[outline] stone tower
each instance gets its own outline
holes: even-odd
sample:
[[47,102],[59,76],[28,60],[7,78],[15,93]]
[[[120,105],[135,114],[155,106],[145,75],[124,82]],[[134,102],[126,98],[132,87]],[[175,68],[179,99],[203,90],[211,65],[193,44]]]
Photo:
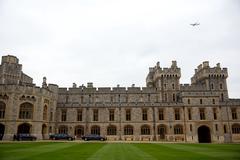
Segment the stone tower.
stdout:
[[180,95],[179,97],[180,91],[180,85],[179,80],[181,76],[181,71],[179,67],[178,69],[177,63],[176,61],[172,61],[172,64],[170,68],[162,68],[160,67],[160,63],[158,62],[155,67],[149,68],[149,73],[147,77],[146,82],[147,87],[155,87],[159,92],[160,101],[163,102],[175,102],[180,101]]

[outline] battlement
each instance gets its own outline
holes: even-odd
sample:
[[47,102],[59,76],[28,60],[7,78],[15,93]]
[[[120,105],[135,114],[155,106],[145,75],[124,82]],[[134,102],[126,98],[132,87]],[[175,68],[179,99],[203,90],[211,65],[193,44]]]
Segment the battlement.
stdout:
[[228,72],[227,68],[222,68],[220,67],[220,63],[217,63],[216,66],[211,68],[208,61],[206,61],[204,62],[197,67],[197,69],[195,69],[195,73],[193,77],[191,79],[192,84],[198,83],[196,82],[206,78],[227,78],[228,76]]
[[18,64],[19,62],[18,58],[12,55],[8,55],[6,56],[2,56],[2,59],[1,64],[5,63],[9,63]]

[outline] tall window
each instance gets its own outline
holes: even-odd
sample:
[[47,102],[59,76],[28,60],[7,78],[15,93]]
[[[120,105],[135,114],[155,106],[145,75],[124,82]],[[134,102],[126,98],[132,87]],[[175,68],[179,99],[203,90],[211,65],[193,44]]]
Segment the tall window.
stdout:
[[126,109],[126,121],[131,121],[131,110],[130,109]]
[[53,121],[53,112],[50,112],[50,121]]
[[172,96],[174,102],[175,102],[176,98],[175,94],[173,94],[173,98]]
[[116,135],[117,133],[116,129],[117,131],[116,126],[110,125],[112,126],[108,126],[107,131],[107,135]]
[[212,99],[212,104],[215,104],[215,99]]
[[227,133],[227,127],[228,126],[224,125],[224,133]]
[[148,118],[147,109],[142,109],[142,120],[147,120]]
[[191,120],[192,120],[192,117],[191,108],[188,108],[188,119]]
[[67,117],[67,110],[63,109],[65,110],[62,110],[61,115],[61,121],[66,121]]
[[172,89],[175,89],[175,85],[173,83],[172,85]]
[[164,97],[165,102],[167,102],[167,94],[165,92]]
[[192,124],[190,124],[190,130],[192,133]]
[[232,133],[235,134],[240,134],[240,124],[233,124],[232,127]]
[[43,111],[43,120],[45,120],[46,122],[47,118],[47,106],[45,104]]
[[163,109],[159,109],[159,120],[164,120],[164,110]]
[[217,118],[217,108],[213,108],[213,117],[215,121]]
[[94,109],[93,112],[93,121],[98,121],[98,109]]
[[80,110],[77,110],[77,121],[82,121],[82,109],[78,109]]
[[133,127],[130,125],[128,125],[124,127],[124,135],[133,135]]
[[220,89],[223,89],[223,85],[221,83],[220,85]]
[[92,126],[91,129],[91,134],[95,134],[100,135],[100,127],[98,126]]
[[218,124],[215,124],[215,130],[218,131]]
[[6,106],[5,103],[1,102],[0,103],[0,119],[3,119],[5,116],[5,110]]
[[20,119],[32,119],[33,117],[33,105],[29,103],[24,103],[20,105],[19,118]]
[[175,115],[175,120],[180,120],[180,109],[174,109]]
[[190,104],[190,99],[188,99],[188,104]]
[[200,104],[203,104],[203,100],[201,98],[200,100]]
[[175,125],[174,128],[174,134],[183,134],[183,129],[182,125]]
[[232,114],[232,119],[237,119],[238,117],[237,116],[237,112],[236,108],[232,108],[231,110]]
[[150,135],[150,127],[146,125],[143,125],[141,128],[141,135]]
[[206,119],[205,116],[205,109],[204,108],[200,108],[199,110],[200,114],[200,120],[205,120]]
[[110,109],[109,112],[109,121],[114,121],[114,109]]

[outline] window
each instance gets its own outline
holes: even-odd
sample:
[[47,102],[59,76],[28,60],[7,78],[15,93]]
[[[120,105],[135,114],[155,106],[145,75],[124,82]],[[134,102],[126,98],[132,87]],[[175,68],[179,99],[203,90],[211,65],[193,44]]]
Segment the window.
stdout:
[[1,102],[0,103],[0,119],[4,119],[5,115],[5,110],[6,106],[5,103]]
[[182,125],[178,125],[174,126],[174,134],[183,134],[183,129]]
[[112,126],[108,126],[107,131],[107,135],[116,135],[117,133],[116,129],[117,131],[116,126],[110,125]]
[[126,121],[131,121],[131,110],[130,109],[126,109]]
[[213,117],[215,121],[217,118],[217,108],[213,108]]
[[100,127],[98,126],[92,126],[91,129],[91,134],[95,134],[100,135]]
[[167,102],[167,94],[165,92],[164,97],[165,102]]
[[109,110],[109,121],[114,121],[114,109],[110,109],[112,110]]
[[148,94],[148,102],[152,101],[151,100],[150,94]]
[[221,101],[224,101],[224,96],[222,92],[221,97]]
[[188,119],[191,120],[192,120],[192,118],[191,109],[189,107],[188,112]]
[[172,96],[174,102],[175,102],[176,98],[175,94],[173,94],[173,98]]
[[224,133],[227,133],[227,127],[228,126],[224,125]]
[[19,118],[20,119],[32,119],[33,117],[33,105],[29,103],[24,103],[20,105]]
[[148,118],[147,109],[142,109],[142,120],[147,120]]
[[50,121],[53,121],[53,112],[50,112]]
[[238,119],[237,115],[237,111],[236,108],[232,108],[231,110],[232,114],[232,119]]
[[218,131],[218,124],[215,124],[215,130]]
[[190,124],[190,130],[192,133],[192,124]]
[[61,121],[66,121],[67,117],[67,110],[62,110],[61,115]]
[[81,103],[84,103],[84,98],[85,97],[81,96]]
[[200,114],[200,120],[205,120],[205,109],[204,108],[200,108],[199,110]]
[[43,120],[45,120],[46,122],[47,118],[47,106],[45,104],[43,111]]
[[166,133],[166,126],[164,125],[159,125],[158,128],[158,135],[165,135]]
[[175,120],[180,120],[180,109],[176,109],[174,110],[175,114]]
[[164,120],[164,110],[163,109],[159,109],[159,120]]
[[94,109],[93,112],[93,121],[98,121],[98,109]]
[[82,121],[82,109],[78,109],[80,110],[77,110],[77,121]]
[[188,99],[188,104],[190,104],[190,99]]
[[172,85],[172,89],[175,89],[175,85],[173,83]]
[[215,104],[215,99],[212,99],[212,104]]
[[203,102],[201,98],[200,100],[200,104],[203,104]]
[[221,83],[220,85],[220,89],[223,89],[223,85]]
[[150,127],[146,125],[143,125],[141,128],[141,135],[150,135]]
[[235,134],[240,134],[240,124],[236,124],[232,125],[232,133]]
[[67,126],[60,126],[59,129],[58,133],[61,134],[67,134],[68,133],[68,129]]
[[124,135],[133,135],[133,127],[129,125],[128,125],[124,127]]
[[211,85],[211,89],[214,89],[214,85],[212,83]]

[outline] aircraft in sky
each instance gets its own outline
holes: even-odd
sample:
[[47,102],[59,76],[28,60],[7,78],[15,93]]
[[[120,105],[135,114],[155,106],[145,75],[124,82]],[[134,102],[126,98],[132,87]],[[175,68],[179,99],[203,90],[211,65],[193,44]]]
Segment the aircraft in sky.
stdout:
[[200,23],[199,23],[194,23],[189,25],[196,26],[200,25]]

